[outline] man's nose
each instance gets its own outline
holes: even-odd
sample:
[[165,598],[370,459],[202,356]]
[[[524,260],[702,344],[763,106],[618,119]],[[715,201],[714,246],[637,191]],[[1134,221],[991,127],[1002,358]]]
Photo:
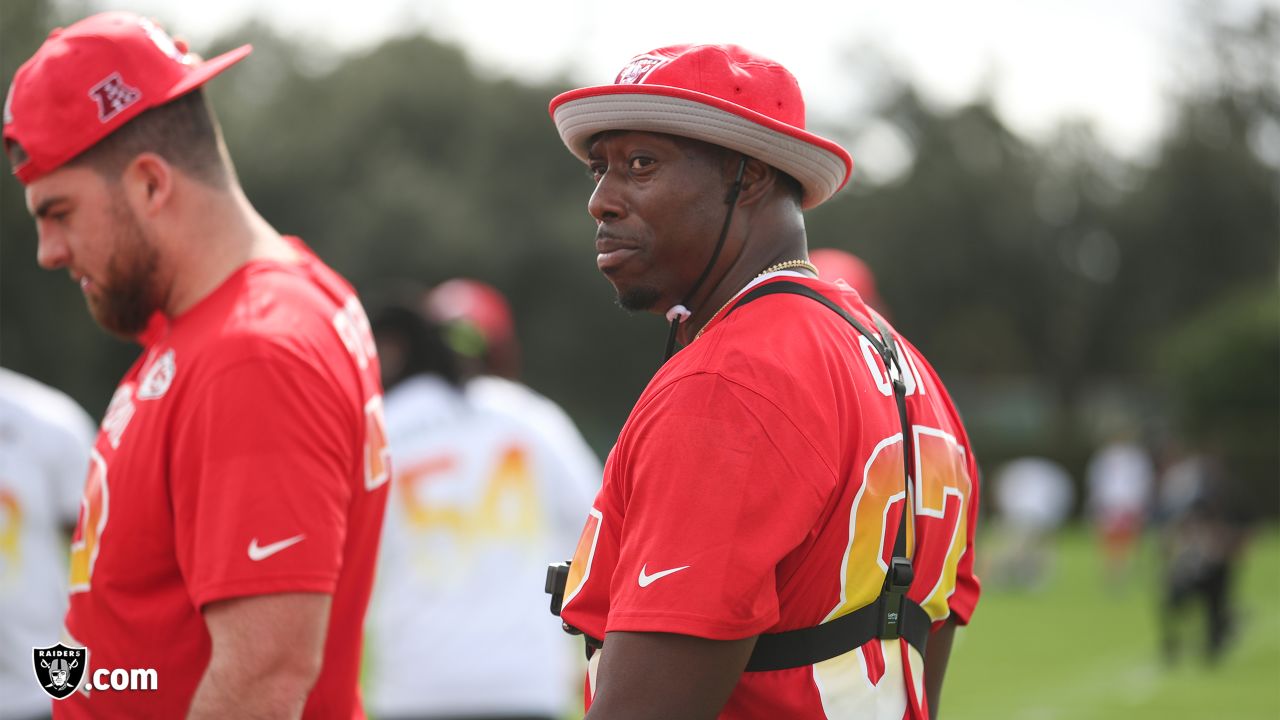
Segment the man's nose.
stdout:
[[588,202],[588,213],[599,223],[620,219],[626,215],[626,205],[610,172],[606,172],[598,182]]
[[40,267],[47,270],[54,270],[64,267],[68,264],[70,254],[68,245],[61,233],[53,233],[40,231],[37,248],[37,262]]

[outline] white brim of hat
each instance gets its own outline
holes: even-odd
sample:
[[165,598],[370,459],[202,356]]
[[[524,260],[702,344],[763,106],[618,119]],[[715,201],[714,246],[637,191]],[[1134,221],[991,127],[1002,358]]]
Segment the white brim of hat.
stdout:
[[585,163],[589,140],[600,132],[615,130],[658,132],[690,138],[733,149],[760,160],[788,174],[800,183],[803,189],[802,208],[813,208],[830,198],[848,181],[852,168],[852,158],[837,143],[712,96],[673,87],[650,85],[608,85],[569,91],[551,101],[550,111],[563,142],[572,153]]

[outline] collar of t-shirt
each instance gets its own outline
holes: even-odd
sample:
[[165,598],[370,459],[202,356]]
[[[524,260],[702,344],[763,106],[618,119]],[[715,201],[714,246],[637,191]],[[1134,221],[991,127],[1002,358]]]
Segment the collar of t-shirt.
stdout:
[[804,279],[813,279],[808,275],[804,274],[794,270],[781,270],[773,272],[760,274],[748,283],[732,297],[728,303],[709,320],[704,331],[709,328],[712,322],[723,316],[725,310],[732,306],[737,299],[754,287],[768,280],[778,277],[794,277]]

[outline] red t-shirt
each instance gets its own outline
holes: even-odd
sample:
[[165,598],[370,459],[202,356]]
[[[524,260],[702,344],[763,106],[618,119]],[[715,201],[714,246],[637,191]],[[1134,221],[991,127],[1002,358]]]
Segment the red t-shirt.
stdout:
[[[640,397],[607,461],[604,479],[571,566],[563,617],[568,623],[599,639],[611,631],[669,632],[725,640],[814,626],[870,604],[880,592],[903,503],[902,432],[892,389],[878,354],[846,321],[811,298],[774,294],[712,319],[704,335],[666,363]],[[980,590],[973,572],[973,542],[977,510],[977,469],[959,418],[938,377],[913,347],[901,340],[909,364],[908,402],[919,471],[913,482],[914,519],[908,535],[916,576],[909,595],[938,623],[950,615],[967,624]],[[921,656],[903,640],[870,641],[860,649],[816,665],[779,671],[743,673],[720,718],[920,717],[924,709]],[[868,328],[875,327],[857,293],[819,280],[796,280],[839,302]]]
[[[210,639],[200,609],[207,603],[228,598],[283,592],[318,592],[333,596],[322,670],[307,703],[305,717],[363,718],[357,686],[363,616],[369,598],[385,501],[387,475],[378,363],[365,314],[351,286],[291,237],[304,259],[298,263],[251,261],[193,307],[170,322],[159,319],[143,338],[144,351],[118,387],[101,425],[72,548],[70,601],[64,642],[89,648],[86,680],[75,694],[54,704],[56,717],[184,717],[210,657]],[[89,679],[96,669],[155,668],[158,691],[93,690]]]

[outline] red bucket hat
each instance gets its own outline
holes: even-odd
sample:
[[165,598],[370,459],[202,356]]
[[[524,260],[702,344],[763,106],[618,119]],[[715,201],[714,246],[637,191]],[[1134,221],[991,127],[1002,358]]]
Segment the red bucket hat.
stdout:
[[781,65],[734,45],[678,45],[661,48],[636,56],[621,70],[613,84],[572,90],[555,97],[548,108],[564,143],[574,155],[586,163],[588,142],[595,134],[609,130],[631,130],[668,133],[727,147],[758,159],[794,177],[804,189],[803,208],[817,207],[845,185],[853,168],[850,154],[837,143],[806,131],[803,96],[794,77]]
[[4,105],[3,141],[15,175],[25,185],[63,165],[147,109],[162,105],[190,92],[252,52],[248,44],[201,63],[150,20],[128,12],[104,12],[51,32],[37,52],[16,71]]

